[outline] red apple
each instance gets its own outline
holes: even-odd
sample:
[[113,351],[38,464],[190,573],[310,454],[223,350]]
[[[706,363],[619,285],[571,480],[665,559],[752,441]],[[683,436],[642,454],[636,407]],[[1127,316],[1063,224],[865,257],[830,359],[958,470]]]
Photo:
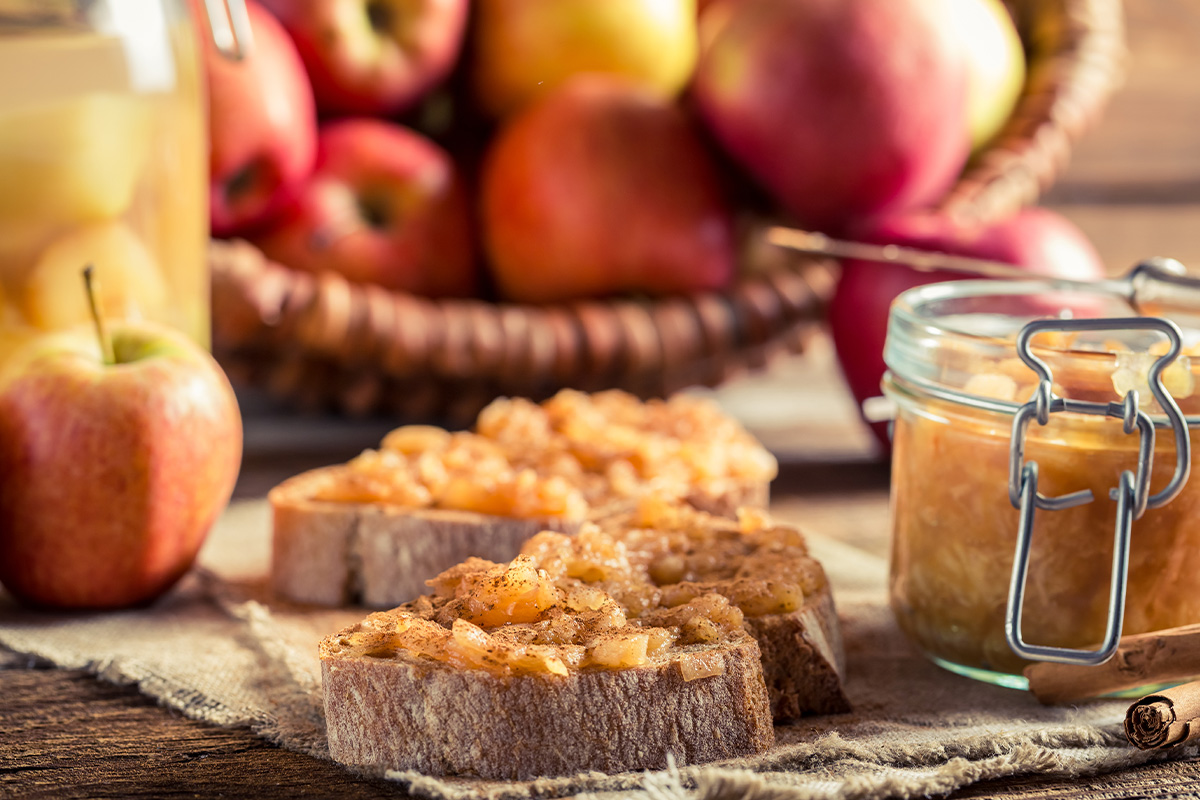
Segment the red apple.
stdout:
[[485,159],[481,181],[482,219],[489,263],[502,296],[516,301],[549,302],[635,290],[657,294],[721,288],[731,281],[735,269],[732,223],[712,162],[682,111],[663,94],[613,76],[577,76],[520,114],[502,130]]
[[214,359],[181,334],[145,323],[120,325],[111,332],[116,363],[105,363],[93,332],[80,327],[32,341],[6,363],[0,378],[0,582],[19,600],[41,606],[63,608],[117,608],[148,602],[168,589],[189,569],[209,530],[229,499],[240,466],[242,431],[238,407],[230,385]]
[[963,49],[945,20],[947,0],[727,0],[710,4],[700,19],[701,50],[693,91],[704,119],[727,151],[807,227],[835,232],[864,217],[922,207],[941,197],[959,173],[969,152],[966,126],[966,82]]
[[326,114],[391,115],[407,109],[450,74],[457,60],[465,31],[468,14],[468,0],[264,0],[295,40],[312,82],[319,110]]
[[313,95],[302,63],[287,33],[272,16],[252,0],[246,2],[254,42],[249,56],[238,62],[219,54],[209,37],[205,36],[204,59],[208,87],[210,142],[210,210],[212,231],[219,236],[241,235],[270,219],[311,170],[315,154],[316,116]]
[[313,173],[273,227],[253,239],[268,256],[292,268],[318,273],[325,271],[339,272],[350,280],[431,297],[468,296],[476,292],[477,274],[469,209],[463,187],[450,156],[430,140],[403,126],[378,120],[350,119],[324,126],[319,136],[317,162]]
[[[1041,208],[1029,208],[989,225],[962,224],[945,215],[917,213],[879,220],[858,239],[879,244],[891,244],[1003,262],[1027,269],[1031,277],[1044,276],[1087,281],[1105,277],[1105,267],[1090,241],[1074,224],[1056,212]],[[840,365],[848,386],[860,405],[866,398],[878,396],[885,368],[883,354],[890,304],[902,291],[924,284],[979,276],[957,272],[921,272],[891,263],[849,260],[842,263],[842,274],[828,308],[828,323]],[[886,425],[876,424],[872,428],[882,444],[887,448]]]

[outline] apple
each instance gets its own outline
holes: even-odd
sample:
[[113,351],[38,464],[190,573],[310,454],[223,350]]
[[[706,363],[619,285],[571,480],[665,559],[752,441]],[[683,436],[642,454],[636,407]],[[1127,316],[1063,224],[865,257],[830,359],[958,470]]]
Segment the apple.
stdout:
[[21,308],[26,319],[41,330],[58,330],[86,322],[91,318],[87,298],[78,289],[80,268],[91,263],[103,278],[99,285],[97,300],[105,316],[126,319],[161,318],[167,302],[167,288],[158,264],[137,236],[124,223],[110,222],[80,227],[58,238],[45,249],[26,278],[21,298]]
[[240,416],[232,388],[214,359],[182,334],[150,323],[117,323],[112,327],[110,363],[96,335],[85,326],[44,336],[25,345],[0,368],[0,582],[16,598],[28,604],[56,608],[120,608],[149,602],[172,586],[190,567],[212,524],[228,502],[239,470],[242,440]]
[[314,162],[317,121],[313,94],[298,52],[282,26],[261,6],[252,0],[245,0],[254,41],[249,55],[241,61],[233,61],[219,52],[209,37],[204,37],[204,63],[209,103],[210,159],[210,222],[213,233],[219,236],[242,235],[265,223],[275,214],[310,171]]
[[252,239],[267,256],[289,267],[315,273],[327,271],[339,272],[350,280],[431,297],[469,296],[475,293],[478,278],[469,208],[464,189],[450,156],[432,141],[401,125],[370,119],[345,119],[325,126],[319,135],[317,163],[311,176],[271,228]]
[[324,114],[393,115],[407,109],[449,75],[458,60],[468,17],[468,0],[265,0],[295,41],[309,74],[320,111]]
[[967,71],[967,124],[973,152],[977,152],[991,141],[1004,125],[1013,112],[1024,85],[1026,69],[1024,48],[1012,17],[1001,0],[959,0],[949,4],[952,12],[950,21],[958,38],[964,47]]
[[[1107,274],[1103,263],[1087,236],[1062,215],[1048,209],[1034,207],[985,225],[957,221],[946,214],[914,213],[878,220],[857,239],[878,244],[890,244],[1008,263],[1028,270],[1031,278],[1042,276],[1087,281],[1101,279]],[[862,401],[880,394],[880,385],[885,369],[883,355],[889,311],[892,301],[903,291],[924,284],[950,280],[978,278],[973,274],[949,271],[920,272],[898,264],[853,260],[842,263],[842,272],[827,311],[829,329],[843,376],[861,408]],[[888,448],[886,425],[875,422],[871,428],[881,443]]]
[[732,223],[713,164],[683,112],[665,94],[614,76],[590,75],[575,77],[511,120],[502,130],[485,158],[481,178],[482,224],[489,265],[501,296],[514,301],[547,302],[633,291],[658,294],[722,288],[731,281],[735,271]]
[[477,0],[472,51],[474,84],[480,104],[497,117],[510,114],[551,91],[573,75],[585,72],[613,74],[636,80],[669,95],[675,95],[690,81],[697,53],[696,0]]
[[805,227],[838,233],[867,217],[923,207],[941,197],[957,177],[967,157],[969,141],[965,127],[966,82],[963,49],[944,18],[950,0],[727,0],[709,5],[700,20],[701,51],[693,87],[699,112],[723,147]]
[[64,97],[50,95],[33,104],[16,106],[0,114],[0,214],[7,227],[26,229],[22,233],[78,223],[112,219],[127,211],[153,145],[155,109],[149,97],[111,92],[94,92]]

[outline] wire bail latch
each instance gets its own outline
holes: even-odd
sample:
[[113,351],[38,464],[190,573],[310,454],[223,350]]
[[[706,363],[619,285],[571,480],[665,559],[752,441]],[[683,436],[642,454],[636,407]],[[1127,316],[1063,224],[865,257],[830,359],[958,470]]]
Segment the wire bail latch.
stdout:
[[[1018,409],[1013,421],[1010,445],[1009,500],[1020,511],[1016,546],[1005,620],[1006,639],[1013,652],[1025,659],[1089,665],[1101,664],[1114,654],[1121,635],[1126,589],[1132,523],[1146,511],[1169,503],[1182,489],[1190,472],[1190,441],[1186,420],[1163,384],[1161,375],[1182,350],[1180,329],[1173,322],[1156,316],[1106,319],[1036,320],[1025,325],[1017,336],[1016,351],[1021,360],[1037,374],[1038,384],[1032,398]],[[1021,623],[1036,509],[1061,510],[1093,502],[1091,489],[1050,498],[1038,492],[1038,463],[1024,461],[1025,435],[1031,420],[1045,426],[1053,414],[1064,412],[1122,419],[1125,433],[1140,432],[1137,471],[1124,470],[1110,495],[1117,505],[1106,633],[1098,649],[1091,650],[1026,644],[1021,634]],[[1031,338],[1045,332],[1106,331],[1111,330],[1148,330],[1160,332],[1168,339],[1169,349],[1155,361],[1148,372],[1149,389],[1165,415],[1175,438],[1176,469],[1169,483],[1155,495],[1149,493],[1155,441],[1155,423],[1139,405],[1138,391],[1130,389],[1121,402],[1091,402],[1056,396],[1053,391],[1053,377],[1049,366],[1030,351]]]

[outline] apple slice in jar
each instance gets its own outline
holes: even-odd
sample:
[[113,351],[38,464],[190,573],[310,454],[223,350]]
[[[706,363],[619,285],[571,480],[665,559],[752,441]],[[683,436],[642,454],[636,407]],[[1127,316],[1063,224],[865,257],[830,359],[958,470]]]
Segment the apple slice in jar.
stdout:
[[77,229],[59,238],[45,250],[26,280],[22,306],[26,317],[33,325],[46,330],[57,330],[88,321],[90,317],[86,296],[82,289],[82,270],[89,264],[94,266],[99,289],[98,304],[104,317],[126,319],[162,319],[167,291],[157,263],[138,237],[125,225],[113,222],[95,224]]
[[97,93],[60,100],[51,104],[27,107],[0,115],[0,175],[5,176],[0,186],[0,218],[65,223],[112,219],[128,208],[151,145],[152,111],[146,99],[129,94]]

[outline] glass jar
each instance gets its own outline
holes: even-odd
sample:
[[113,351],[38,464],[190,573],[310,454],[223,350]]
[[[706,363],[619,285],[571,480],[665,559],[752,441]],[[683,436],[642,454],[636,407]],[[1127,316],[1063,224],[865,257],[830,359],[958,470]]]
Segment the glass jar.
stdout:
[[210,319],[207,261],[207,132],[197,42],[184,0],[0,0],[0,363],[21,344],[41,334],[90,321],[81,272],[87,264],[94,264],[101,310],[107,317],[155,320],[178,328],[208,347]]
[[[1035,282],[965,281],[920,287],[898,297],[889,320],[884,391],[894,402],[890,603],[900,627],[927,656],[953,671],[1013,687],[1026,687],[1021,671],[1028,663],[1009,647],[1005,624],[1020,519],[1010,497],[1011,445],[1018,408],[1034,398],[1040,378],[1017,354],[1017,332],[1033,319],[1116,318],[1135,315],[1129,303],[1108,289]],[[1065,410],[1026,425],[1020,464],[1038,463],[1038,491],[1050,498],[1090,489],[1093,500],[1068,509],[1035,511],[1020,631],[1028,644],[1060,648],[1094,649],[1106,636],[1118,504],[1110,495],[1124,471],[1138,471],[1140,432],[1126,433],[1122,420]],[[1168,419],[1149,391],[1149,368],[1168,351],[1167,338],[1156,331],[1117,329],[1040,333],[1029,340],[1030,350],[1051,369],[1054,395],[1090,403],[1120,403],[1131,388],[1156,429],[1148,493],[1159,493],[1176,477],[1176,444]],[[1200,481],[1192,481],[1162,507],[1150,508],[1132,523],[1122,632],[1129,635],[1200,621]],[[1199,338],[1195,330],[1183,329],[1183,354],[1166,366],[1161,379],[1185,416],[1200,413],[1200,397],[1190,352]],[[1179,433],[1197,454],[1195,435],[1179,424]]]

